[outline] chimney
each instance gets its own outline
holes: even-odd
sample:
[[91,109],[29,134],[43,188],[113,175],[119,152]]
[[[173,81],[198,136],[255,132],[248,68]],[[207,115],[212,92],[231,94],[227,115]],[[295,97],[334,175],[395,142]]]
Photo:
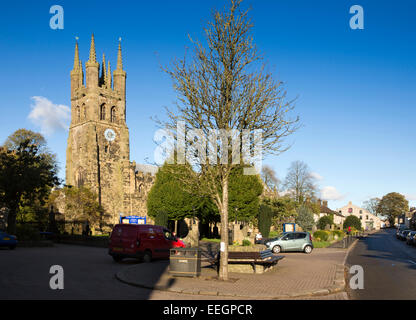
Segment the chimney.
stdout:
[[328,201],[323,201],[323,205],[324,207],[328,207]]

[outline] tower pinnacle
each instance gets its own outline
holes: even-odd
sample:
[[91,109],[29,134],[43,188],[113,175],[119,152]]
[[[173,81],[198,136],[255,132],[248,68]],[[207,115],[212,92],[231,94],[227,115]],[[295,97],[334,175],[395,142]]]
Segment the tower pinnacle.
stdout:
[[111,70],[110,61],[108,61],[107,75],[107,79],[106,84],[107,84],[107,88],[111,89],[112,87],[112,77]]
[[106,87],[107,85],[107,76],[106,65],[105,54],[103,54],[102,68],[102,72],[100,81],[103,86]]
[[95,45],[94,34],[92,34],[91,43],[90,49],[89,62],[96,62],[96,56]]
[[117,61],[117,66],[116,70],[120,70],[119,71],[123,70],[122,56],[121,45],[121,37],[119,40],[118,54]]
[[78,41],[76,41],[75,50],[74,61],[74,65],[73,70],[78,70],[79,66],[79,54]]

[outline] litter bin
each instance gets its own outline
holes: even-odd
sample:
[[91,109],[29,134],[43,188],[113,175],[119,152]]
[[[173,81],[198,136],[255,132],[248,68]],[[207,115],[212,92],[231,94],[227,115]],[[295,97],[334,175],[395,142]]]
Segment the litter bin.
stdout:
[[201,250],[198,248],[175,248],[170,250],[170,266],[169,271],[171,275],[178,276],[196,277],[200,276],[201,272]]

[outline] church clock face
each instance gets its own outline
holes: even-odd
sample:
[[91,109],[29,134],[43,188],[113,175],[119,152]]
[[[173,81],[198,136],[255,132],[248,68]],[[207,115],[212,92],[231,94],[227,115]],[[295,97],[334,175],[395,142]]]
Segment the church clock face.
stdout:
[[112,129],[106,129],[104,133],[104,135],[107,141],[111,142],[115,140],[116,136],[116,134],[114,130]]

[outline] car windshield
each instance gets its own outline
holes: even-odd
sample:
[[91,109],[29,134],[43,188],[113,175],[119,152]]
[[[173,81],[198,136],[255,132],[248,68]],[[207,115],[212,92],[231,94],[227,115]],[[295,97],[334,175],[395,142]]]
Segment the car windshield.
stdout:
[[276,240],[280,239],[288,233],[286,232],[284,232],[280,234],[274,239]]

